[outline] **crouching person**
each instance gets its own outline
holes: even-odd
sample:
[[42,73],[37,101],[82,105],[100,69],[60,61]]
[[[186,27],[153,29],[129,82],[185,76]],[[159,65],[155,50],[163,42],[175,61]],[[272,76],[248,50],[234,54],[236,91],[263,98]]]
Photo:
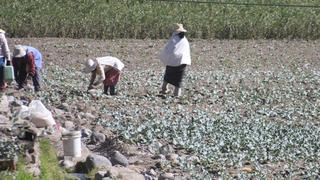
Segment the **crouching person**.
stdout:
[[[114,57],[108,56],[104,57],[99,57],[93,60],[91,59],[87,60],[85,64],[85,68],[83,70],[84,73],[91,73],[91,77],[90,82],[88,88],[88,90],[93,89],[97,86],[103,82],[104,88],[104,93],[107,94],[113,95],[117,95],[116,86],[117,84],[120,79],[121,70],[123,69],[124,65],[120,60]],[[97,75],[99,78],[96,80]]]
[[41,80],[40,71],[42,67],[43,64],[42,55],[39,50],[33,47],[29,46],[16,45],[13,54],[12,63],[14,68],[14,72],[17,84],[18,84],[18,89],[22,89],[27,83],[28,76],[31,76],[33,82],[34,90],[36,91],[40,91],[41,89]]

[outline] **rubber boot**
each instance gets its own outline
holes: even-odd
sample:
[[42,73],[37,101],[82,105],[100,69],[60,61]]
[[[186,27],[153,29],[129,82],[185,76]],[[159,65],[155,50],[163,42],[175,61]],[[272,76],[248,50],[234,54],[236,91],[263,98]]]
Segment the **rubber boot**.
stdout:
[[162,88],[163,89],[159,92],[162,94],[167,94],[168,92],[168,88],[167,90],[168,84],[166,81],[163,81]]
[[104,86],[104,94],[108,95],[108,92],[109,86]]
[[115,86],[110,86],[110,95],[117,95],[116,88]]
[[181,88],[177,87],[175,87],[174,92],[174,96],[178,96],[177,97],[181,96]]

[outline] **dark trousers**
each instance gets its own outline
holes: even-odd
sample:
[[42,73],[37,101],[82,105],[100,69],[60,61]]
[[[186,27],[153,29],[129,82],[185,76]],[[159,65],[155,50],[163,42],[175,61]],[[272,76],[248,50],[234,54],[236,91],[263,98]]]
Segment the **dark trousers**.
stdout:
[[105,85],[104,88],[104,93],[107,94],[108,94],[108,90],[110,87],[110,95],[116,95],[116,89],[115,85],[113,86],[109,86]]
[[0,66],[0,89],[3,89],[5,85],[4,74],[4,66]]
[[0,89],[3,89],[5,85],[4,68],[5,64],[5,58],[4,57],[0,57]]
[[[21,68],[23,69],[19,70],[15,73],[16,79],[17,84],[18,82],[18,88],[20,89],[24,87],[27,83],[27,80],[28,74],[25,69],[26,68]],[[37,67],[36,70],[35,74],[32,78],[34,89],[36,91],[40,91],[41,87],[40,81],[41,83],[41,76],[40,71]]]

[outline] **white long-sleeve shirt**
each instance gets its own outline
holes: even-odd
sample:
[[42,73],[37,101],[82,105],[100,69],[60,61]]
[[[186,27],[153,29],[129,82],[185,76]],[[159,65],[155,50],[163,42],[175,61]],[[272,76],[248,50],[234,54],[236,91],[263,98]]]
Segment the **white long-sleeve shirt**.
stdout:
[[12,59],[10,57],[10,52],[9,47],[7,41],[7,40],[4,33],[0,33],[0,57],[4,57],[8,60]]

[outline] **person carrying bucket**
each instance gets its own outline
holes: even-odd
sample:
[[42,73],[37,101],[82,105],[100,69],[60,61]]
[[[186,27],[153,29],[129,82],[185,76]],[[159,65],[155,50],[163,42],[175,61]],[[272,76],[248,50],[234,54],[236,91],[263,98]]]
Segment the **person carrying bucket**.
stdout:
[[[103,82],[104,86],[104,94],[108,94],[108,90],[110,93],[110,95],[115,95],[117,94],[116,90],[116,86],[118,82],[120,79],[121,70],[123,69],[124,65],[119,59],[114,57],[108,56],[104,57],[98,57],[94,60],[90,59],[86,61],[85,66],[83,70],[84,73],[91,73],[91,77],[90,82],[88,88],[88,90],[93,89],[97,86]],[[95,81],[97,76],[99,76],[99,80]]]
[[10,52],[6,37],[5,36],[5,31],[1,29],[0,30],[0,91],[4,91],[5,90],[7,85],[6,85],[5,81],[4,72],[4,67],[11,64],[10,57]]
[[169,92],[167,87],[169,83],[175,86],[174,93],[175,96],[181,96],[181,91],[182,81],[185,75],[187,65],[191,65],[190,47],[187,38],[185,37],[186,29],[184,29],[183,25],[176,23],[172,35],[161,54],[160,55],[160,59],[166,67],[164,78],[162,86],[160,93],[165,94]]
[[18,90],[22,89],[27,84],[27,80],[28,76],[31,76],[32,78],[34,89],[36,92],[41,90],[41,78],[40,74],[43,64],[42,54],[41,54],[39,50],[33,47],[29,46],[16,45],[13,54],[12,63],[14,68],[14,72],[18,86]]

